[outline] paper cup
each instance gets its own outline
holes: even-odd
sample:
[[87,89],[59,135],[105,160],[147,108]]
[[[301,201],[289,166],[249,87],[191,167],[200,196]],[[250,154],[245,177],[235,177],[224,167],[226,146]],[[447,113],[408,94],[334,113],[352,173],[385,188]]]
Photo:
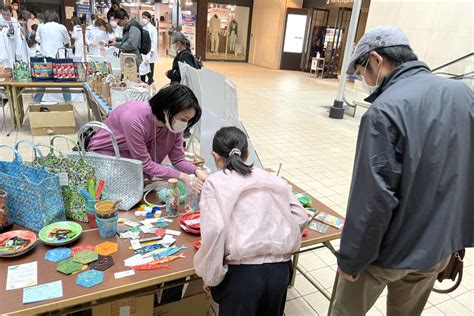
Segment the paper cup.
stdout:
[[111,238],[115,236],[117,232],[118,215],[116,215],[110,218],[100,218],[96,216],[96,221],[100,236],[103,238]]

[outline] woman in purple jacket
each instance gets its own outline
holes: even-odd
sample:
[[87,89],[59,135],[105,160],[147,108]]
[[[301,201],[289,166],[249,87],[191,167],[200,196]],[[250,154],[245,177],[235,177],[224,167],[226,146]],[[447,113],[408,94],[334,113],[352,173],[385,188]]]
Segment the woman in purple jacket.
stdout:
[[[183,85],[178,84],[164,87],[147,102],[135,101],[128,102],[113,110],[104,122],[113,132],[117,140],[121,156],[142,161],[144,174],[150,179],[156,177],[165,179],[176,178],[189,184],[189,174],[195,174],[199,180],[204,181],[207,175],[204,171],[196,169],[194,165],[186,161],[183,146],[183,133],[186,128],[191,127],[198,122],[201,116],[201,108],[192,90]],[[88,146],[88,150],[108,155],[114,155],[111,139],[104,130],[100,130],[93,137]],[[161,164],[167,156],[172,164],[177,170],[171,169]]]

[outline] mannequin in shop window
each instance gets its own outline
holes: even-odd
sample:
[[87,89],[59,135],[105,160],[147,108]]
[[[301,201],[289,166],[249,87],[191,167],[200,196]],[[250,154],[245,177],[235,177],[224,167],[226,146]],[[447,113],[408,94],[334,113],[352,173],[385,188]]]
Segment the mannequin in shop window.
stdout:
[[221,21],[217,15],[216,14],[210,19],[209,31],[211,43],[211,52],[217,54],[219,51],[219,37]]
[[173,61],[173,65],[171,70],[169,70],[165,73],[167,77],[171,80],[171,84],[180,83],[181,81],[181,76],[179,68],[179,62],[187,64],[194,68],[199,68],[193,55],[190,49],[191,45],[190,42],[183,33],[179,32],[175,32],[172,37],[172,42],[177,54]]
[[236,41],[238,37],[238,22],[233,18],[231,22],[229,23],[228,32],[229,52],[233,52],[236,55],[235,47]]

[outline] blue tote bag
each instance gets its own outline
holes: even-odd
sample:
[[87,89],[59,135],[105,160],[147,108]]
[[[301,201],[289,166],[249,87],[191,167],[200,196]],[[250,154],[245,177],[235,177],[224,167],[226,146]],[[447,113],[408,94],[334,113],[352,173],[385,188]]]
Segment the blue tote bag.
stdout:
[[13,161],[0,161],[0,188],[6,191],[9,197],[9,214],[11,221],[17,224],[36,231],[53,222],[66,220],[65,212],[59,178],[59,176],[49,172],[43,168],[36,168],[25,165],[18,151],[11,147],[6,145],[0,145],[0,148],[8,148],[14,152],[14,157]]

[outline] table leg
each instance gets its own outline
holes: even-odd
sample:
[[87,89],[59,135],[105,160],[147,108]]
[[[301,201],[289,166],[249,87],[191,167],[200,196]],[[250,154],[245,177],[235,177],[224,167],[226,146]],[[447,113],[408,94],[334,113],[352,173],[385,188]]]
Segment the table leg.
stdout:
[[18,102],[20,113],[19,119],[20,117],[20,129],[23,125],[24,119],[25,118],[25,114],[23,100],[22,94],[23,95],[24,88],[20,88],[17,93],[18,95]]
[[22,124],[21,117],[20,111],[21,112],[20,106],[18,100],[18,96],[19,98],[18,92],[15,87],[12,86],[11,89],[12,89],[12,93],[13,105],[15,109],[16,123],[16,127],[17,131],[21,128]]
[[332,294],[331,292],[330,304],[329,306],[327,315],[330,316],[332,312],[332,309],[336,295],[338,282],[339,276],[339,275],[336,271],[336,275],[333,287]]

